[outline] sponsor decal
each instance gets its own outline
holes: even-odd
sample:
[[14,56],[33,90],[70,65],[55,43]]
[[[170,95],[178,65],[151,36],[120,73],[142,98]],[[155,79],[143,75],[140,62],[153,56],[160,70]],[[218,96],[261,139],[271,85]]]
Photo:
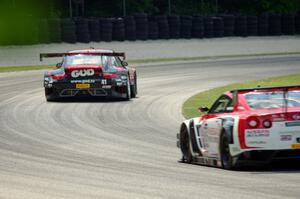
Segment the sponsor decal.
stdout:
[[269,137],[270,135],[270,131],[267,129],[246,129],[245,133],[246,137]]
[[102,88],[105,89],[109,89],[113,86],[109,85],[103,85]]
[[291,127],[300,126],[300,122],[287,122],[289,123],[285,123],[286,128],[287,127]]
[[87,79],[85,80],[72,80],[69,82],[74,83],[95,83],[95,80]]
[[292,139],[292,135],[280,135],[280,141],[291,141]]
[[208,136],[208,140],[209,142],[218,143],[219,141],[219,137],[215,136]]
[[284,121],[285,119],[284,115],[282,114],[278,115],[280,114],[276,114],[272,115],[272,120],[275,121]]
[[264,141],[250,141],[246,143],[256,145],[262,145],[267,143]]
[[74,78],[76,78],[80,76],[82,77],[89,76],[93,76],[95,73],[94,69],[82,69],[78,70],[74,70],[71,72],[71,76]]

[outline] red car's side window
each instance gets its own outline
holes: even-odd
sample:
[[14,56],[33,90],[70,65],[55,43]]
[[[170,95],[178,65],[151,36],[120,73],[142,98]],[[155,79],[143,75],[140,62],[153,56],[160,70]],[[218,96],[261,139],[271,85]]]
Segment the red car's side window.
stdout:
[[232,112],[233,108],[232,109],[233,105],[233,102],[231,98],[225,95],[222,95],[213,105],[209,112],[209,114],[214,113],[219,113]]

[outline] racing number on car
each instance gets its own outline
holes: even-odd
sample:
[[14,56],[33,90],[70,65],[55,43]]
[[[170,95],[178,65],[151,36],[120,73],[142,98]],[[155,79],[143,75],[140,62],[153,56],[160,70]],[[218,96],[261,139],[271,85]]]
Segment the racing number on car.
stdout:
[[92,69],[82,69],[80,70],[75,70],[71,72],[71,76],[75,78],[79,77],[80,76],[84,77],[85,76],[93,76],[95,73],[96,72]]
[[104,85],[108,84],[107,83],[107,81],[108,80],[105,79],[101,80],[101,84]]

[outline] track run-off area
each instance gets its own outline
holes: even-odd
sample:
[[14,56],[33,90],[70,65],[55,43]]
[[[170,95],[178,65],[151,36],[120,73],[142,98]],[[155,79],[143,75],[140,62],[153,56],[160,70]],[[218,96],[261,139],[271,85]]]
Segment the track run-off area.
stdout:
[[181,154],[176,145],[176,134],[183,118],[181,111],[183,102],[192,95],[201,91],[235,82],[241,82],[300,72],[300,56],[289,56],[197,61],[184,63],[172,63],[160,65],[144,65],[137,66],[139,97],[128,101],[100,101],[46,102],[43,89],[43,71],[0,73],[0,198],[135,198],[139,199],[144,198],[205,198],[209,199],[222,198],[229,198],[233,199],[248,198],[264,199],[269,198],[299,198],[300,192],[300,169],[280,169],[229,171],[221,169],[203,166],[178,163]]

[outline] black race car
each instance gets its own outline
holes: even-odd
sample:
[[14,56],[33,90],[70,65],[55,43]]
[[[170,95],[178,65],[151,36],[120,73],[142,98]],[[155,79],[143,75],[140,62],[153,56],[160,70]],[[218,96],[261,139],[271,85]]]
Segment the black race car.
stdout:
[[126,100],[136,97],[137,93],[137,80],[136,69],[130,68],[125,60],[125,52],[115,52],[111,50],[97,49],[91,49],[86,49],[70,51],[66,53],[44,53],[40,54],[40,59],[42,62],[43,58],[58,57],[63,57],[62,62],[56,65],[57,69],[45,72],[44,81],[45,94],[47,101],[55,100],[63,98],[78,97],[105,97],[122,98]]

